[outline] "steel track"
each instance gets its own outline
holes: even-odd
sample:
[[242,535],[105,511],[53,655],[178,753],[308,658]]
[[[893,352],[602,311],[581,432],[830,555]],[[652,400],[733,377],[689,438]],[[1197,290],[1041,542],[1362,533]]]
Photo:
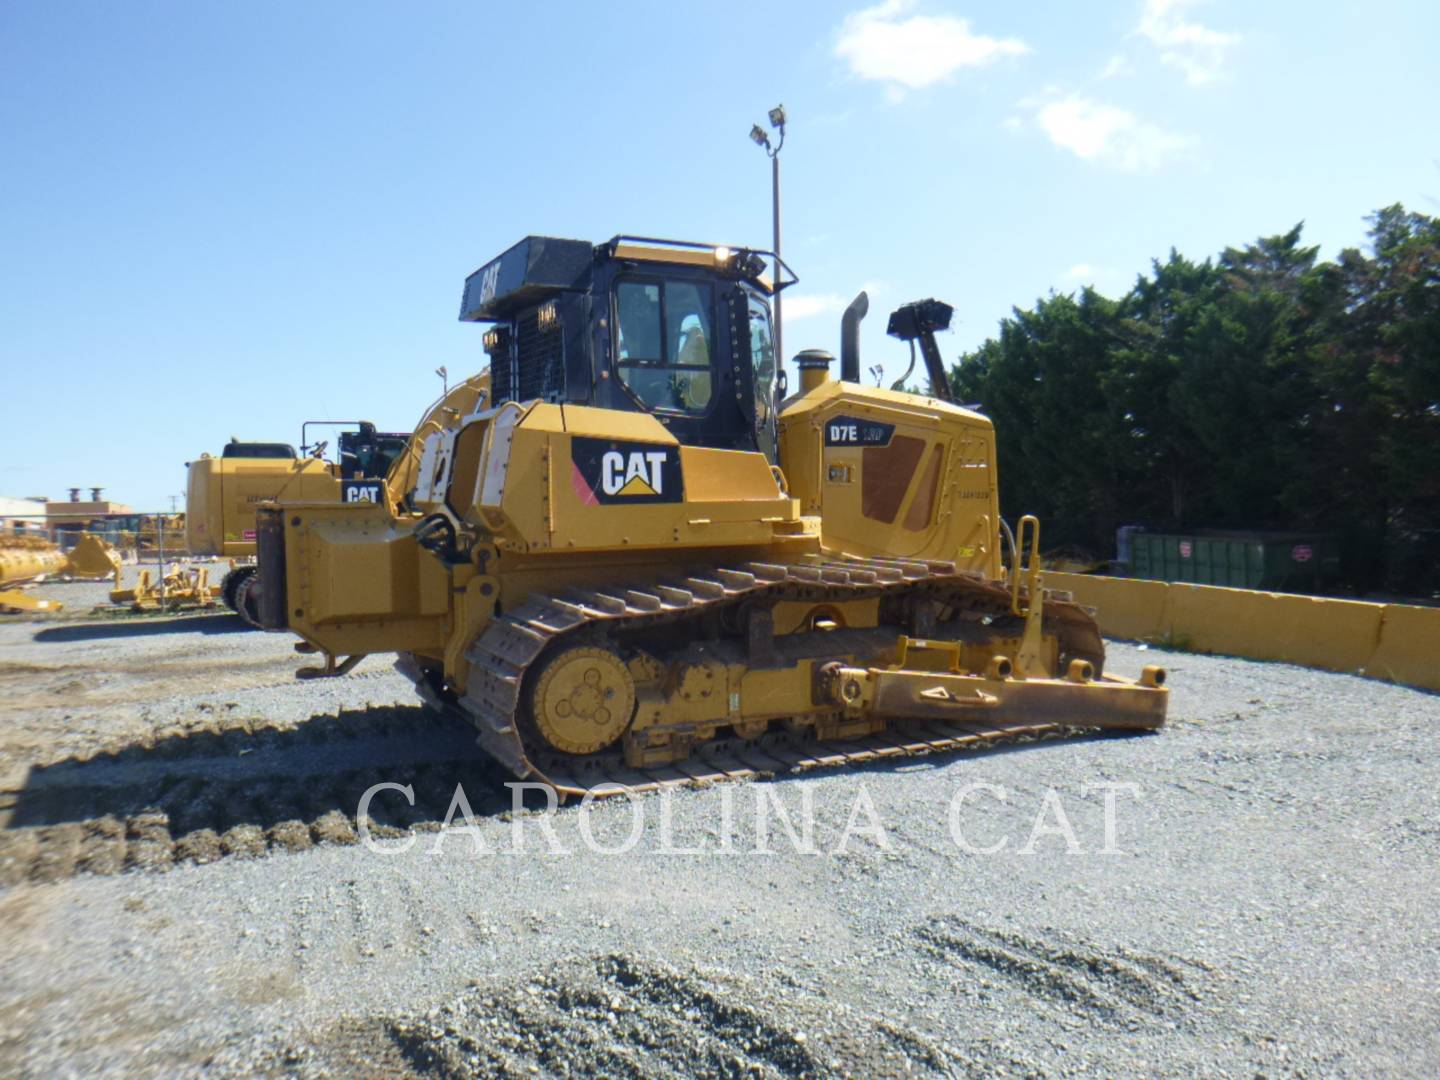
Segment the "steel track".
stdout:
[[[462,716],[476,727],[480,746],[519,778],[545,782],[565,797],[653,791],[669,786],[712,783],[950,751],[1003,740],[1061,733],[1061,723],[912,721],[895,724],[884,733],[853,740],[823,742],[790,732],[772,731],[755,740],[721,739],[706,744],[685,760],[658,768],[630,769],[617,752],[579,757],[550,753],[521,720],[526,678],[544,654],[592,631],[627,633],[693,619],[743,603],[794,600],[823,604],[882,596],[902,600],[911,593],[942,602],[957,622],[1008,617],[1012,598],[1003,586],[945,563],[846,557],[783,564],[751,562],[659,583],[533,595],[517,608],[494,619],[465,653],[472,669],[464,695],[446,695],[412,654],[402,654],[396,665],[432,707]],[[1046,630],[1060,635],[1062,655],[1088,658],[1100,672],[1104,658],[1103,643],[1092,619],[1082,608],[1057,598],[1046,598]]]

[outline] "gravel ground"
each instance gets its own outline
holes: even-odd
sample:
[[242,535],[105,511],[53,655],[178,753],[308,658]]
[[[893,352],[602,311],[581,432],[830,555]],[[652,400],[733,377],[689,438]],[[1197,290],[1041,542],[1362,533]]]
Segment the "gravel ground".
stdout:
[[[230,615],[181,618],[1,623],[0,635],[0,1075],[107,1072],[135,1074],[702,1075],[1433,1075],[1440,1056],[1440,924],[1435,870],[1440,839],[1435,761],[1440,696],[1300,668],[1111,646],[1111,667],[1132,674],[1159,657],[1172,671],[1171,725],[1156,737],[1047,739],[957,754],[540,813],[508,814],[511,796],[463,731],[414,707],[408,684],[377,657],[343,680],[296,683],[290,639],[242,630]],[[356,841],[358,800],[383,780],[413,785],[417,805],[383,790],[370,808],[376,851]],[[440,829],[457,783],[468,797],[475,828]],[[813,808],[810,844],[799,821]]]

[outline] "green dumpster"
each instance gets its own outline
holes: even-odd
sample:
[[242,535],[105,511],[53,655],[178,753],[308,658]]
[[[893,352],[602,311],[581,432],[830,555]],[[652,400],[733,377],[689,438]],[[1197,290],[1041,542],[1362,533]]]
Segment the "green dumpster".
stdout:
[[1273,591],[1317,592],[1338,578],[1339,550],[1336,538],[1327,534],[1296,532],[1249,532],[1206,530],[1189,533],[1164,533],[1134,532],[1131,537],[1131,576],[1146,579]]

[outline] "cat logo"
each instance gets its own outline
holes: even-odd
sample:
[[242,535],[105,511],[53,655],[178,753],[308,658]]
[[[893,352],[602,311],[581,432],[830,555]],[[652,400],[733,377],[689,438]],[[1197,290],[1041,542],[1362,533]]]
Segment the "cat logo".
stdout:
[[496,294],[501,261],[497,259],[483,269],[481,280],[481,290],[480,301],[482,305],[493,300]]
[[677,446],[631,443],[580,437],[573,437],[572,442],[572,486],[582,502],[588,505],[604,504],[678,502],[683,500],[683,485]]
[[364,503],[373,504],[382,504],[383,500],[381,489],[383,482],[379,480],[351,480],[341,481],[341,502],[348,504]]
[[663,466],[667,455],[664,450],[622,452],[615,449],[603,454],[601,460],[602,488],[607,495],[618,496],[654,496],[663,494]]

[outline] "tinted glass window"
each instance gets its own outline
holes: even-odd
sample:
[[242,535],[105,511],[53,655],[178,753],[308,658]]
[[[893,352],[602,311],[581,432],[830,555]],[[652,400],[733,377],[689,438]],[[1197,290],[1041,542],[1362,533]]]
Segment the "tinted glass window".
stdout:
[[774,385],[776,374],[776,365],[769,312],[764,304],[752,296],[749,303],[750,349],[754,375],[756,435],[759,447],[772,461],[776,461],[776,443],[774,405]]
[[616,289],[618,353],[617,367],[622,382],[641,403],[654,410],[700,416],[708,410],[712,396],[713,295],[708,284],[686,282],[621,282]]
[[621,283],[617,289],[617,302],[619,321],[619,356],[622,361],[663,363],[660,297],[660,286],[655,284],[637,283]]
[[294,459],[297,455],[293,447],[287,444],[269,443],[250,443],[232,442],[225,445],[221,455],[226,458]]

